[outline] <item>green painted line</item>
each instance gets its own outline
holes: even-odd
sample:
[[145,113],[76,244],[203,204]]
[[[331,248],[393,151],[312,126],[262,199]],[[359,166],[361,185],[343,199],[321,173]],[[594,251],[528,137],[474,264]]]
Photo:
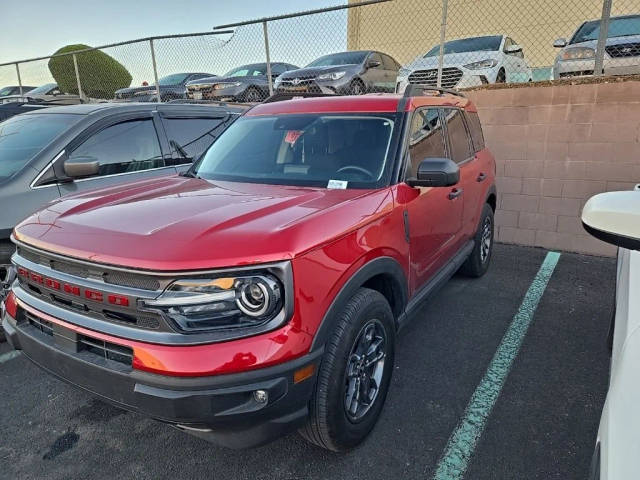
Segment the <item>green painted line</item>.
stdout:
[[491,411],[496,402],[534,316],[535,312],[560,257],[560,253],[548,252],[540,268],[527,291],[518,311],[515,315],[481,381],[471,398],[462,419],[453,433],[441,458],[434,476],[434,480],[462,480],[476,446],[482,434]]
[[1,364],[14,358],[20,355],[20,351],[11,350],[13,351],[8,352],[4,354],[0,355],[0,364]]

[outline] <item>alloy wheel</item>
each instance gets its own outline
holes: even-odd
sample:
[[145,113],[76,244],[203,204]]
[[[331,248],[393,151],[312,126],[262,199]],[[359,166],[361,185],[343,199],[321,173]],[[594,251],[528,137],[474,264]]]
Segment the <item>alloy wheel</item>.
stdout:
[[480,259],[482,263],[486,262],[489,256],[491,250],[492,242],[492,223],[491,218],[487,217],[483,223],[481,240],[480,245]]

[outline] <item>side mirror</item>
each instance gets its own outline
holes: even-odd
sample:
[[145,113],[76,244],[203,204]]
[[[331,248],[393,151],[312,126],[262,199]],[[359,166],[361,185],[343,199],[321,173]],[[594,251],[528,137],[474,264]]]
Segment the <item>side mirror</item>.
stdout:
[[624,248],[634,250],[640,250],[640,191],[621,191],[619,192],[609,192],[596,195],[590,198],[585,205],[582,212],[582,222],[585,230],[593,236],[608,243]]
[[515,44],[514,44],[505,48],[505,53],[512,54],[520,52],[522,52],[523,49],[522,46]]
[[412,187],[442,187],[453,186],[459,182],[460,172],[458,165],[448,158],[426,158],[418,165],[417,178],[413,178],[407,179],[406,183]]
[[555,40],[553,44],[553,47],[558,48],[564,48],[568,44],[566,39],[564,38],[559,38]]
[[373,59],[367,61],[366,66],[368,68],[375,68],[380,66],[381,64],[381,62],[380,61],[372,60]]
[[86,177],[98,174],[99,170],[99,161],[93,157],[76,157],[66,160],[64,163],[64,173],[69,177],[73,178],[82,177]]

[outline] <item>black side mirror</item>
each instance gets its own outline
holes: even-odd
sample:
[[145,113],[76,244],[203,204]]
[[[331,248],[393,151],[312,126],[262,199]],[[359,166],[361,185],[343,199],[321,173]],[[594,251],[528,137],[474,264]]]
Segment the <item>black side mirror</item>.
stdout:
[[371,59],[367,61],[366,66],[368,68],[375,68],[380,66],[382,62]]
[[64,163],[64,173],[69,177],[73,178],[82,177],[86,177],[99,174],[99,161],[93,157],[76,157],[66,160]]
[[412,187],[444,187],[456,185],[459,181],[460,175],[460,171],[458,165],[448,158],[426,158],[418,165],[417,178],[411,178],[406,180],[407,184]]

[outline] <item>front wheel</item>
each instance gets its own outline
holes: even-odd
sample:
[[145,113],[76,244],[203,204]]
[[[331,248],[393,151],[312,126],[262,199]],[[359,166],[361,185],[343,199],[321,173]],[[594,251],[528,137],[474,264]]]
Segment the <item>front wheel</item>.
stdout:
[[479,226],[474,238],[474,249],[461,268],[459,272],[471,277],[480,277],[484,275],[489,267],[493,249],[494,237],[494,214],[493,210],[489,204],[484,204]]
[[307,440],[323,448],[335,451],[346,451],[356,446],[364,440],[377,422],[385,401],[393,369],[394,358],[395,324],[389,304],[383,295],[371,289],[361,288],[347,303],[341,313],[334,332],[327,344],[310,404],[307,424],[299,431]]

